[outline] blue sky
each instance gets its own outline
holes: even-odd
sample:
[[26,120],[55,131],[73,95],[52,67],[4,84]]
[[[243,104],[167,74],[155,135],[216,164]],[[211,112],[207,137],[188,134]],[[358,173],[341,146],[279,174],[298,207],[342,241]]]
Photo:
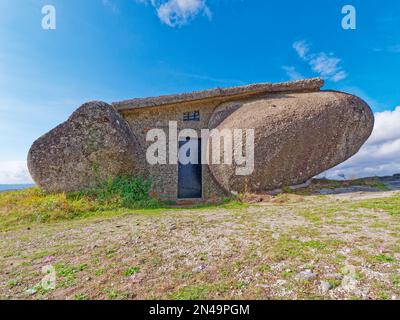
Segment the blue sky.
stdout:
[[[109,102],[131,98],[239,85],[257,82],[274,82],[306,77],[324,76],[327,80],[325,88],[341,90],[356,94],[365,99],[379,116],[379,126],[385,132],[376,132],[372,142],[364,148],[362,159],[347,163],[339,169],[349,175],[369,172],[380,174],[400,172],[400,124],[400,91],[398,81],[400,70],[400,1],[328,0],[324,1],[206,0],[45,0],[0,0],[0,183],[14,183],[30,181],[25,166],[27,151],[34,140],[64,120],[81,104],[89,100],[102,100]],[[342,6],[352,4],[357,9],[357,30],[342,29]],[[56,8],[57,30],[42,30],[42,6],[49,4]],[[370,152],[384,155],[372,163]]]

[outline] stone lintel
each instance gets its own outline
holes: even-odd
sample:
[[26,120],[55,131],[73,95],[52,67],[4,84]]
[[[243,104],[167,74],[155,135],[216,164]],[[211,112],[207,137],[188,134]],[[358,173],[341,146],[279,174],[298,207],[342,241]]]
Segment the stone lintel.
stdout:
[[320,78],[311,78],[302,80],[278,83],[260,83],[228,88],[219,88],[208,90],[189,93],[166,95],[157,97],[139,98],[117,102],[111,104],[119,111],[143,108],[157,107],[167,105],[171,105],[188,102],[212,99],[230,100],[236,97],[243,97],[262,94],[275,93],[314,92],[319,91],[324,84],[324,80]]

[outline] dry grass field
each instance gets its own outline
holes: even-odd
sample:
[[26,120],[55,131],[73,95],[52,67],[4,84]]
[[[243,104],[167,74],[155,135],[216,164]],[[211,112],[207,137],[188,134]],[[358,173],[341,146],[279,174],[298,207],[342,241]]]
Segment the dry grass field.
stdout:
[[[164,207],[144,209],[135,209],[102,207],[85,198],[71,198],[66,195],[44,195],[36,188],[0,194],[0,299],[320,299],[400,299],[400,194],[375,184],[373,192],[353,192],[329,195],[320,195],[308,192],[289,192],[274,196],[254,197],[247,202],[227,202],[218,206],[202,206],[191,208]],[[52,272],[55,281],[49,289],[44,280]]]

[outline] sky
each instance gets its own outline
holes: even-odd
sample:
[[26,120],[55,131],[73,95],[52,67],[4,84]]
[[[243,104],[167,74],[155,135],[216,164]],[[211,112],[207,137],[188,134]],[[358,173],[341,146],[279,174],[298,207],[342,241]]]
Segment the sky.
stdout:
[[[32,182],[26,167],[27,153],[34,140],[68,118],[71,113],[84,102],[94,100],[110,102],[138,97],[154,96],[220,87],[227,87],[260,82],[277,82],[312,77],[323,77],[326,81],[325,89],[341,90],[358,95],[369,103],[376,115],[376,125],[372,137],[355,157],[323,175],[330,177],[356,177],[400,173],[400,88],[398,80],[400,72],[400,2],[396,0],[379,1],[375,0],[311,0],[305,1],[279,0],[64,0],[0,0],[0,184]],[[48,4],[55,8],[56,29],[44,30],[41,22],[46,15],[41,9]],[[348,12],[342,13],[344,5],[352,5],[356,11],[356,29],[343,29],[342,20]]]

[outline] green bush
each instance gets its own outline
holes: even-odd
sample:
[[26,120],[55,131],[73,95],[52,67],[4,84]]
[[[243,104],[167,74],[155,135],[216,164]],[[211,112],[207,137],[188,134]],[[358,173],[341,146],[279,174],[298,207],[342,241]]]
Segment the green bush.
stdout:
[[116,207],[133,208],[153,208],[158,206],[158,201],[155,199],[150,197],[150,193],[153,185],[151,181],[140,178],[125,176],[104,181],[97,187],[84,190],[76,194],[71,194],[72,197],[76,196],[81,197],[87,197],[103,205]]

